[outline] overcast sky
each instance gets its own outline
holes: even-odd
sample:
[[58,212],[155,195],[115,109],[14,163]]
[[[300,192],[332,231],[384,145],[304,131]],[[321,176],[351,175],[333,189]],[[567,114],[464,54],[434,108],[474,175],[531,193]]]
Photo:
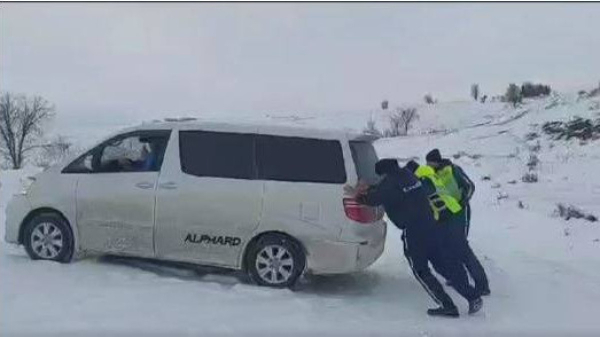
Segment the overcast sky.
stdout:
[[401,3],[279,4],[222,4],[150,3],[128,4],[106,3],[42,3],[0,5],[0,84],[3,91],[41,94],[56,105],[60,114],[93,117],[121,113],[140,116],[176,112],[249,112],[332,111],[376,108],[383,98],[395,103],[421,101],[424,94],[429,92],[441,100],[468,99],[470,83],[478,82],[485,93],[500,94],[510,81],[539,80],[558,88],[576,89],[597,84],[600,78],[600,4],[564,3],[553,4],[467,3],[405,4]]

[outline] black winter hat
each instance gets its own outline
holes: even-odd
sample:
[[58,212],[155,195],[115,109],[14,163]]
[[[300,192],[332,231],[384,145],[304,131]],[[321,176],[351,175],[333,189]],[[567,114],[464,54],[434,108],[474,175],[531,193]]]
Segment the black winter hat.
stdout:
[[427,162],[431,162],[438,163],[442,161],[442,157],[440,152],[438,148],[431,150],[426,156],[426,160]]
[[416,161],[412,160],[410,160],[405,166],[406,169],[413,173],[418,169],[419,165]]
[[382,175],[392,173],[398,171],[400,168],[396,159],[380,159],[375,165],[375,171],[377,175]]

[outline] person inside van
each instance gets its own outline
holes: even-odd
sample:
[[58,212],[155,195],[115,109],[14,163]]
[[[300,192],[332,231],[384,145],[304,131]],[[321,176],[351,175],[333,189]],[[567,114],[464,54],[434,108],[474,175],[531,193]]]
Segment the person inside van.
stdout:
[[125,157],[117,159],[122,171],[129,172],[144,172],[153,171],[157,169],[159,153],[161,152],[161,147],[160,140],[152,138],[141,138],[139,142],[143,143],[140,153],[139,158],[135,159],[132,159]]
[[402,235],[405,256],[417,280],[440,307],[426,311],[429,315],[436,316],[459,317],[458,308],[429,268],[429,262],[439,258],[449,271],[448,275],[458,293],[468,301],[470,314],[475,313],[481,309],[483,302],[475,289],[469,285],[466,273],[460,264],[459,260],[448,254],[439,254],[440,240],[443,236],[439,232],[439,227],[436,223],[430,204],[429,195],[421,181],[408,169],[400,167],[395,159],[382,159],[376,163],[375,168],[376,174],[384,177],[378,184],[366,189],[358,187],[356,198],[359,203],[371,206],[383,206],[391,222],[403,231]]

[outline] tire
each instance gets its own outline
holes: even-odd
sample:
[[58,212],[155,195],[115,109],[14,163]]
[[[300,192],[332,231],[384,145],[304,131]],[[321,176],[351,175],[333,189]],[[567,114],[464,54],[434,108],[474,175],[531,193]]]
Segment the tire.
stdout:
[[261,286],[266,286],[278,288],[284,288],[293,286],[304,271],[306,261],[304,252],[298,244],[290,238],[279,234],[267,234],[256,241],[249,249],[246,262],[247,272],[252,281]]
[[73,254],[73,236],[70,228],[68,224],[60,215],[52,213],[44,213],[34,217],[32,220],[27,223],[24,230],[23,243],[30,258],[34,260],[50,260],[65,263],[70,262]]

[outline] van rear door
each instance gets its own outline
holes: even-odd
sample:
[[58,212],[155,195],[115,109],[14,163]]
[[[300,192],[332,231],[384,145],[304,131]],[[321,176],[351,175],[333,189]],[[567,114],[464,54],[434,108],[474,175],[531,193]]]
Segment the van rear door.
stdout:
[[306,239],[337,240],[341,229],[340,225],[344,222],[341,199],[344,185],[347,181],[347,176],[342,145],[339,140],[261,134],[257,138],[257,159],[259,179],[265,181],[264,206],[260,225],[262,231],[275,230],[284,231],[307,245]]
[[[383,220],[383,207],[372,207],[360,204],[351,195],[346,194],[343,200],[346,217],[350,220],[341,233],[340,239],[347,242],[360,242],[362,251],[379,252],[373,254],[380,254],[385,241],[386,231],[386,226]],[[358,181],[372,185],[378,183],[379,178],[375,171],[375,165],[378,160],[376,152],[371,141],[359,139],[349,141],[350,148],[357,175]],[[361,254],[359,254],[359,259],[361,258]]]
[[[374,147],[370,141],[356,140],[349,142],[353,161],[356,169],[358,181],[370,185],[376,184],[379,180],[375,170],[375,165],[378,159]],[[366,224],[374,223],[380,221],[383,215],[381,208],[370,207],[359,203],[354,199],[352,195],[347,194],[343,200],[344,208],[347,218],[355,222]]]

